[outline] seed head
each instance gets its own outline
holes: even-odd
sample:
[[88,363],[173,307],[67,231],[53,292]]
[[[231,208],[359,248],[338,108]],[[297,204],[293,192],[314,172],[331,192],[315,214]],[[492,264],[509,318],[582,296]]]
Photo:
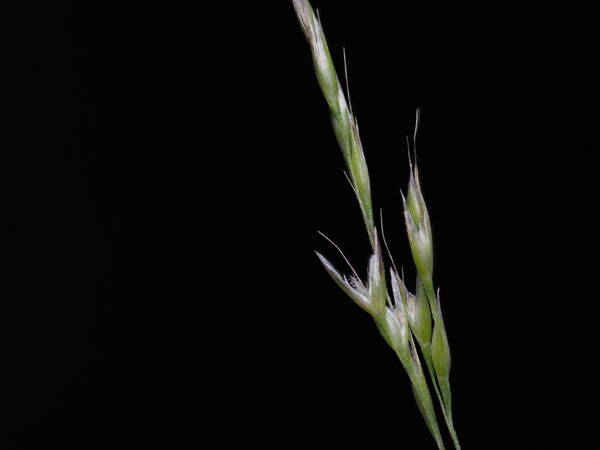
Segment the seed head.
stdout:
[[431,343],[432,329],[432,320],[431,313],[424,287],[419,277],[417,277],[416,288],[416,295],[411,297],[413,306],[411,309],[413,310],[414,324],[413,330],[417,339],[421,345],[427,345]]
[[342,275],[324,256],[317,252],[316,253],[321,262],[328,273],[343,291],[363,309],[377,319],[383,318],[388,297],[385,276],[385,270],[378,238],[375,229],[373,232],[375,242],[373,255],[370,258],[368,272],[368,283],[363,283],[353,269],[354,274],[350,276]]
[[333,128],[339,145],[341,149],[349,172],[351,183],[357,197],[372,246],[375,245],[372,231],[374,227],[370,183],[369,175],[357,123],[349,107],[334,66],[320,21],[307,0],[293,0],[294,7],[302,28],[310,46],[315,70],[320,87],[326,99],[330,110]]
[[385,269],[382,257],[382,254],[376,230],[373,231],[374,241],[374,251],[369,262],[369,299],[375,311],[375,316],[381,316],[384,311],[388,297],[385,276]]
[[422,345],[429,345],[431,338],[431,316],[426,298],[417,285],[417,296],[409,292],[403,280],[397,272],[392,267],[390,274],[393,295],[396,304],[400,302],[404,304],[408,321],[410,327],[418,341]]
[[368,289],[362,281],[357,276],[346,276],[341,274],[324,256],[317,252],[315,252],[329,275],[348,296],[363,309],[371,314],[374,314],[374,310],[370,302]]
[[382,318],[376,321],[378,327],[382,335],[388,344],[397,354],[405,366],[412,364],[412,358],[409,345],[409,327],[405,316],[395,306],[391,308],[386,307]]
[[411,171],[407,199],[402,193],[405,220],[410,246],[418,273],[422,280],[430,280],[433,274],[433,242],[429,216],[420,186],[418,169],[411,164]]
[[[320,86],[327,101],[331,108],[338,112],[340,108],[339,90],[339,81],[334,68],[320,20],[316,16],[310,3],[306,0],[293,0],[294,7],[302,28],[310,46],[317,78]],[[343,95],[341,101],[346,105]]]

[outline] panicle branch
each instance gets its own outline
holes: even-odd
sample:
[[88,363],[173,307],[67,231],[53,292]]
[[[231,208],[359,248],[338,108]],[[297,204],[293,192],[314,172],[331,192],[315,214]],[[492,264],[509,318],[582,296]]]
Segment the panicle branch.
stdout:
[[295,10],[310,47],[315,70],[319,85],[329,107],[333,128],[339,145],[342,151],[359,204],[372,246],[375,245],[373,232],[374,224],[370,182],[369,175],[360,136],[358,124],[348,104],[332,60],[320,20],[315,14],[308,0],[292,0]]
[[[452,420],[449,377],[450,373],[450,350],[440,306],[439,293],[435,292],[433,281],[433,239],[429,215],[421,187],[418,166],[409,159],[410,175],[406,198],[402,193],[405,223],[412,255],[417,270],[416,293],[412,294],[407,288],[403,279],[393,266],[388,272],[392,295],[389,294],[385,265],[373,215],[369,174],[357,122],[346,98],[333,63],[320,20],[307,0],[292,0],[299,22],[309,44],[318,83],[328,105],[334,131],[348,170],[350,182],[357,197],[372,248],[366,281],[362,281],[352,267],[352,275],[346,276],[336,269],[332,263],[319,253],[317,255],[328,274],[353,301],[372,316],[381,335],[398,356],[410,380],[416,403],[439,449],[445,449],[438,425],[430,392],[415,344],[416,340],[424,359],[447,425],[456,448],[461,449]],[[420,118],[420,113],[418,109],[413,140],[414,150]],[[344,51],[344,63],[346,72],[346,60]]]

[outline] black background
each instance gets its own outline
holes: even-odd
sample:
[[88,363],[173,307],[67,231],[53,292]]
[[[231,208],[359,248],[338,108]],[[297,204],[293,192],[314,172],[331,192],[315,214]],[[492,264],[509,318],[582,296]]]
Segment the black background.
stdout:
[[[10,109],[6,174],[8,272],[3,301],[5,391],[6,449],[78,449],[188,442],[213,448],[249,445],[278,448],[333,449],[400,447],[433,448],[400,365],[365,314],[342,294],[321,268],[311,249],[317,249],[343,267],[333,248],[315,233],[319,229],[336,241],[362,274],[368,258],[368,243],[312,69],[309,51],[289,2],[222,5],[226,11],[190,7],[55,2],[44,6],[30,4],[8,17],[16,26],[9,40]],[[400,190],[409,181],[405,136],[413,132],[415,108],[423,111],[417,153],[435,234],[436,273],[453,354],[454,417],[464,448],[545,448],[555,444],[586,445],[583,407],[589,394],[585,317],[594,294],[589,284],[588,223],[591,142],[582,133],[591,112],[583,82],[589,60],[586,12],[539,2],[470,3],[316,1],[337,67],[342,68],[342,47],[346,47],[351,94],[371,174],[375,208],[383,210],[389,246],[411,280],[415,276],[401,218]]]

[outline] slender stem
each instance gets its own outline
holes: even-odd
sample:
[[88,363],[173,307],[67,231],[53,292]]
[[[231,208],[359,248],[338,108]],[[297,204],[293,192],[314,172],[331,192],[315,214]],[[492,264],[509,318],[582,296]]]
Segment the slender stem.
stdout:
[[[449,396],[447,399],[446,409],[447,419],[446,423],[449,431],[453,440],[453,442],[457,450],[460,450],[460,446],[455,428],[453,422],[451,403],[451,399]],[[441,386],[442,382],[446,385],[441,387],[445,393],[449,393],[450,389],[449,380],[447,379],[439,381]]]
[[461,450],[461,448],[455,428],[453,422],[451,407],[447,409],[443,400],[438,384],[432,361],[431,350],[429,347],[421,346],[421,350],[425,360],[427,368],[439,402],[441,407],[446,424],[452,438],[454,445],[457,450]]
[[437,422],[432,401],[424,374],[419,366],[418,370],[415,366],[412,370],[407,370],[414,392],[417,404],[423,415],[430,431],[435,440],[439,450],[445,450],[445,448]]
[[[431,348],[428,346],[421,345],[421,350],[424,356],[429,373],[439,401],[442,408],[444,417],[449,431],[453,440],[454,445],[457,450],[461,449],[457,434],[453,422],[451,407],[451,401],[449,385],[449,380],[444,381],[444,386],[439,385],[441,382],[435,371],[432,359]],[[440,316],[440,312],[437,306],[437,301],[432,281],[431,279],[426,279],[423,283],[430,307],[434,323],[443,320]],[[443,388],[443,396],[441,390]]]

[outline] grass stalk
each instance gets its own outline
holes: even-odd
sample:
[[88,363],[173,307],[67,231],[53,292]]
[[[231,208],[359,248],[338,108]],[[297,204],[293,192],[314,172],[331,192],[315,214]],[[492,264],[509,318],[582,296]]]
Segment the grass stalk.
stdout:
[[[334,132],[348,170],[351,184],[358,201],[373,253],[369,261],[367,281],[362,281],[351,265],[353,274],[349,276],[343,275],[321,254],[317,255],[329,275],[353,301],[372,316],[381,335],[398,356],[409,378],[416,403],[439,450],[445,450],[428,385],[414,341],[418,342],[447,426],[456,449],[461,450],[452,418],[449,375],[450,369],[450,352],[439,300],[433,285],[433,243],[429,216],[421,191],[418,168],[410,164],[410,177],[407,198],[403,196],[404,214],[411,251],[418,275],[416,295],[409,292],[395,267],[391,268],[387,278],[372,207],[370,179],[357,122],[337,76],[320,20],[314,12],[308,0],[291,0],[310,47],[317,80],[328,105]],[[419,111],[417,117],[414,141],[419,121]],[[392,295],[388,293],[388,281],[391,285]]]

